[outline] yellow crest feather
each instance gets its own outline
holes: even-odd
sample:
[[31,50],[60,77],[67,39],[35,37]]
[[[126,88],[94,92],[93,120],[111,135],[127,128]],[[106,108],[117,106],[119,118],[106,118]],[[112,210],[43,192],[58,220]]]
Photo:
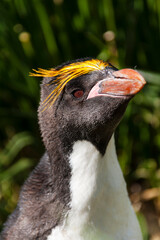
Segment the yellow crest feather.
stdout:
[[68,65],[66,65],[59,69],[54,69],[54,68],[47,70],[39,68],[38,70],[33,69],[34,73],[30,73],[30,76],[41,77],[53,77],[54,79],[55,80],[51,81],[49,85],[54,84],[57,86],[54,89],[47,97],[42,103],[43,107],[43,112],[48,106],[50,107],[55,102],[59,95],[62,91],[67,83],[73,79],[86,74],[90,72],[95,71],[102,70],[109,66],[109,63],[96,59],[90,59],[92,60],[88,60],[79,62],[75,62]]

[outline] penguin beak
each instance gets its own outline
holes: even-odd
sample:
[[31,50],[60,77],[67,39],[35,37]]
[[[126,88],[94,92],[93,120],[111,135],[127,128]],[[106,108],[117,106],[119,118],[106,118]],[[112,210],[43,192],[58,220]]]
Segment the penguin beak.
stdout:
[[137,71],[130,69],[124,69],[116,71],[110,73],[110,76],[103,80],[98,82],[91,90],[89,94],[87,99],[92,98],[98,96],[111,96],[109,97],[133,96],[139,92],[144,86],[146,83],[146,82],[142,76]]

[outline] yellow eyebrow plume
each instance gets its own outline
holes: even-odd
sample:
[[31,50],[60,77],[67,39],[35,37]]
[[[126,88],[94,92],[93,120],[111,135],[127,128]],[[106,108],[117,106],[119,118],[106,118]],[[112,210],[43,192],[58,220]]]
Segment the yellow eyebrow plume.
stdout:
[[41,77],[50,77],[55,78],[49,84],[49,85],[54,84],[57,86],[54,89],[43,102],[42,105],[42,111],[44,111],[48,106],[50,107],[55,102],[59,95],[62,91],[67,83],[73,79],[91,72],[94,71],[102,70],[109,66],[109,63],[96,59],[90,59],[92,60],[88,60],[80,62],[75,62],[68,65],[66,65],[59,69],[54,68],[52,69],[47,70],[39,68],[38,70],[33,69],[34,72],[29,74],[30,76]]

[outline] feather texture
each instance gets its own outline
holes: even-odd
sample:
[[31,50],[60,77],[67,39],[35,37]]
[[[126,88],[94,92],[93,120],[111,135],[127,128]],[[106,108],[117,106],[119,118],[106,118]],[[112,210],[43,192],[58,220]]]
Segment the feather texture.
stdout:
[[72,64],[65,65],[61,68],[52,68],[48,70],[43,69],[39,68],[38,70],[34,69],[32,70],[35,72],[31,73],[30,72],[30,76],[41,77],[51,77],[54,79],[47,85],[51,85],[51,84],[55,85],[55,87],[53,91],[49,94],[43,102],[42,105],[42,111],[44,111],[47,107],[51,107],[54,103],[64,88],[67,83],[73,79],[77,78],[81,76],[89,73],[93,71],[97,71],[102,70],[109,66],[112,67],[110,64],[101,60],[96,59],[92,59],[90,60],[89,60],[71,63]]

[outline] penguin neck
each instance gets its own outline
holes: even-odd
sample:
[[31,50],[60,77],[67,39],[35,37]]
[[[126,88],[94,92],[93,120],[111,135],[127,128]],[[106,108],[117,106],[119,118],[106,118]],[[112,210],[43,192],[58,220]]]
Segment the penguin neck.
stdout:
[[138,223],[135,215],[129,200],[125,182],[117,159],[113,135],[107,147],[105,154],[102,156],[100,152],[96,149],[94,145],[87,141],[77,141],[73,146],[73,150],[69,158],[71,171],[70,186],[70,209],[66,216],[62,226],[58,226],[53,230],[49,240],[54,239],[75,239],[80,240],[97,239],[104,240],[108,235],[109,239],[123,240],[134,239],[139,240],[141,239],[141,235]]

